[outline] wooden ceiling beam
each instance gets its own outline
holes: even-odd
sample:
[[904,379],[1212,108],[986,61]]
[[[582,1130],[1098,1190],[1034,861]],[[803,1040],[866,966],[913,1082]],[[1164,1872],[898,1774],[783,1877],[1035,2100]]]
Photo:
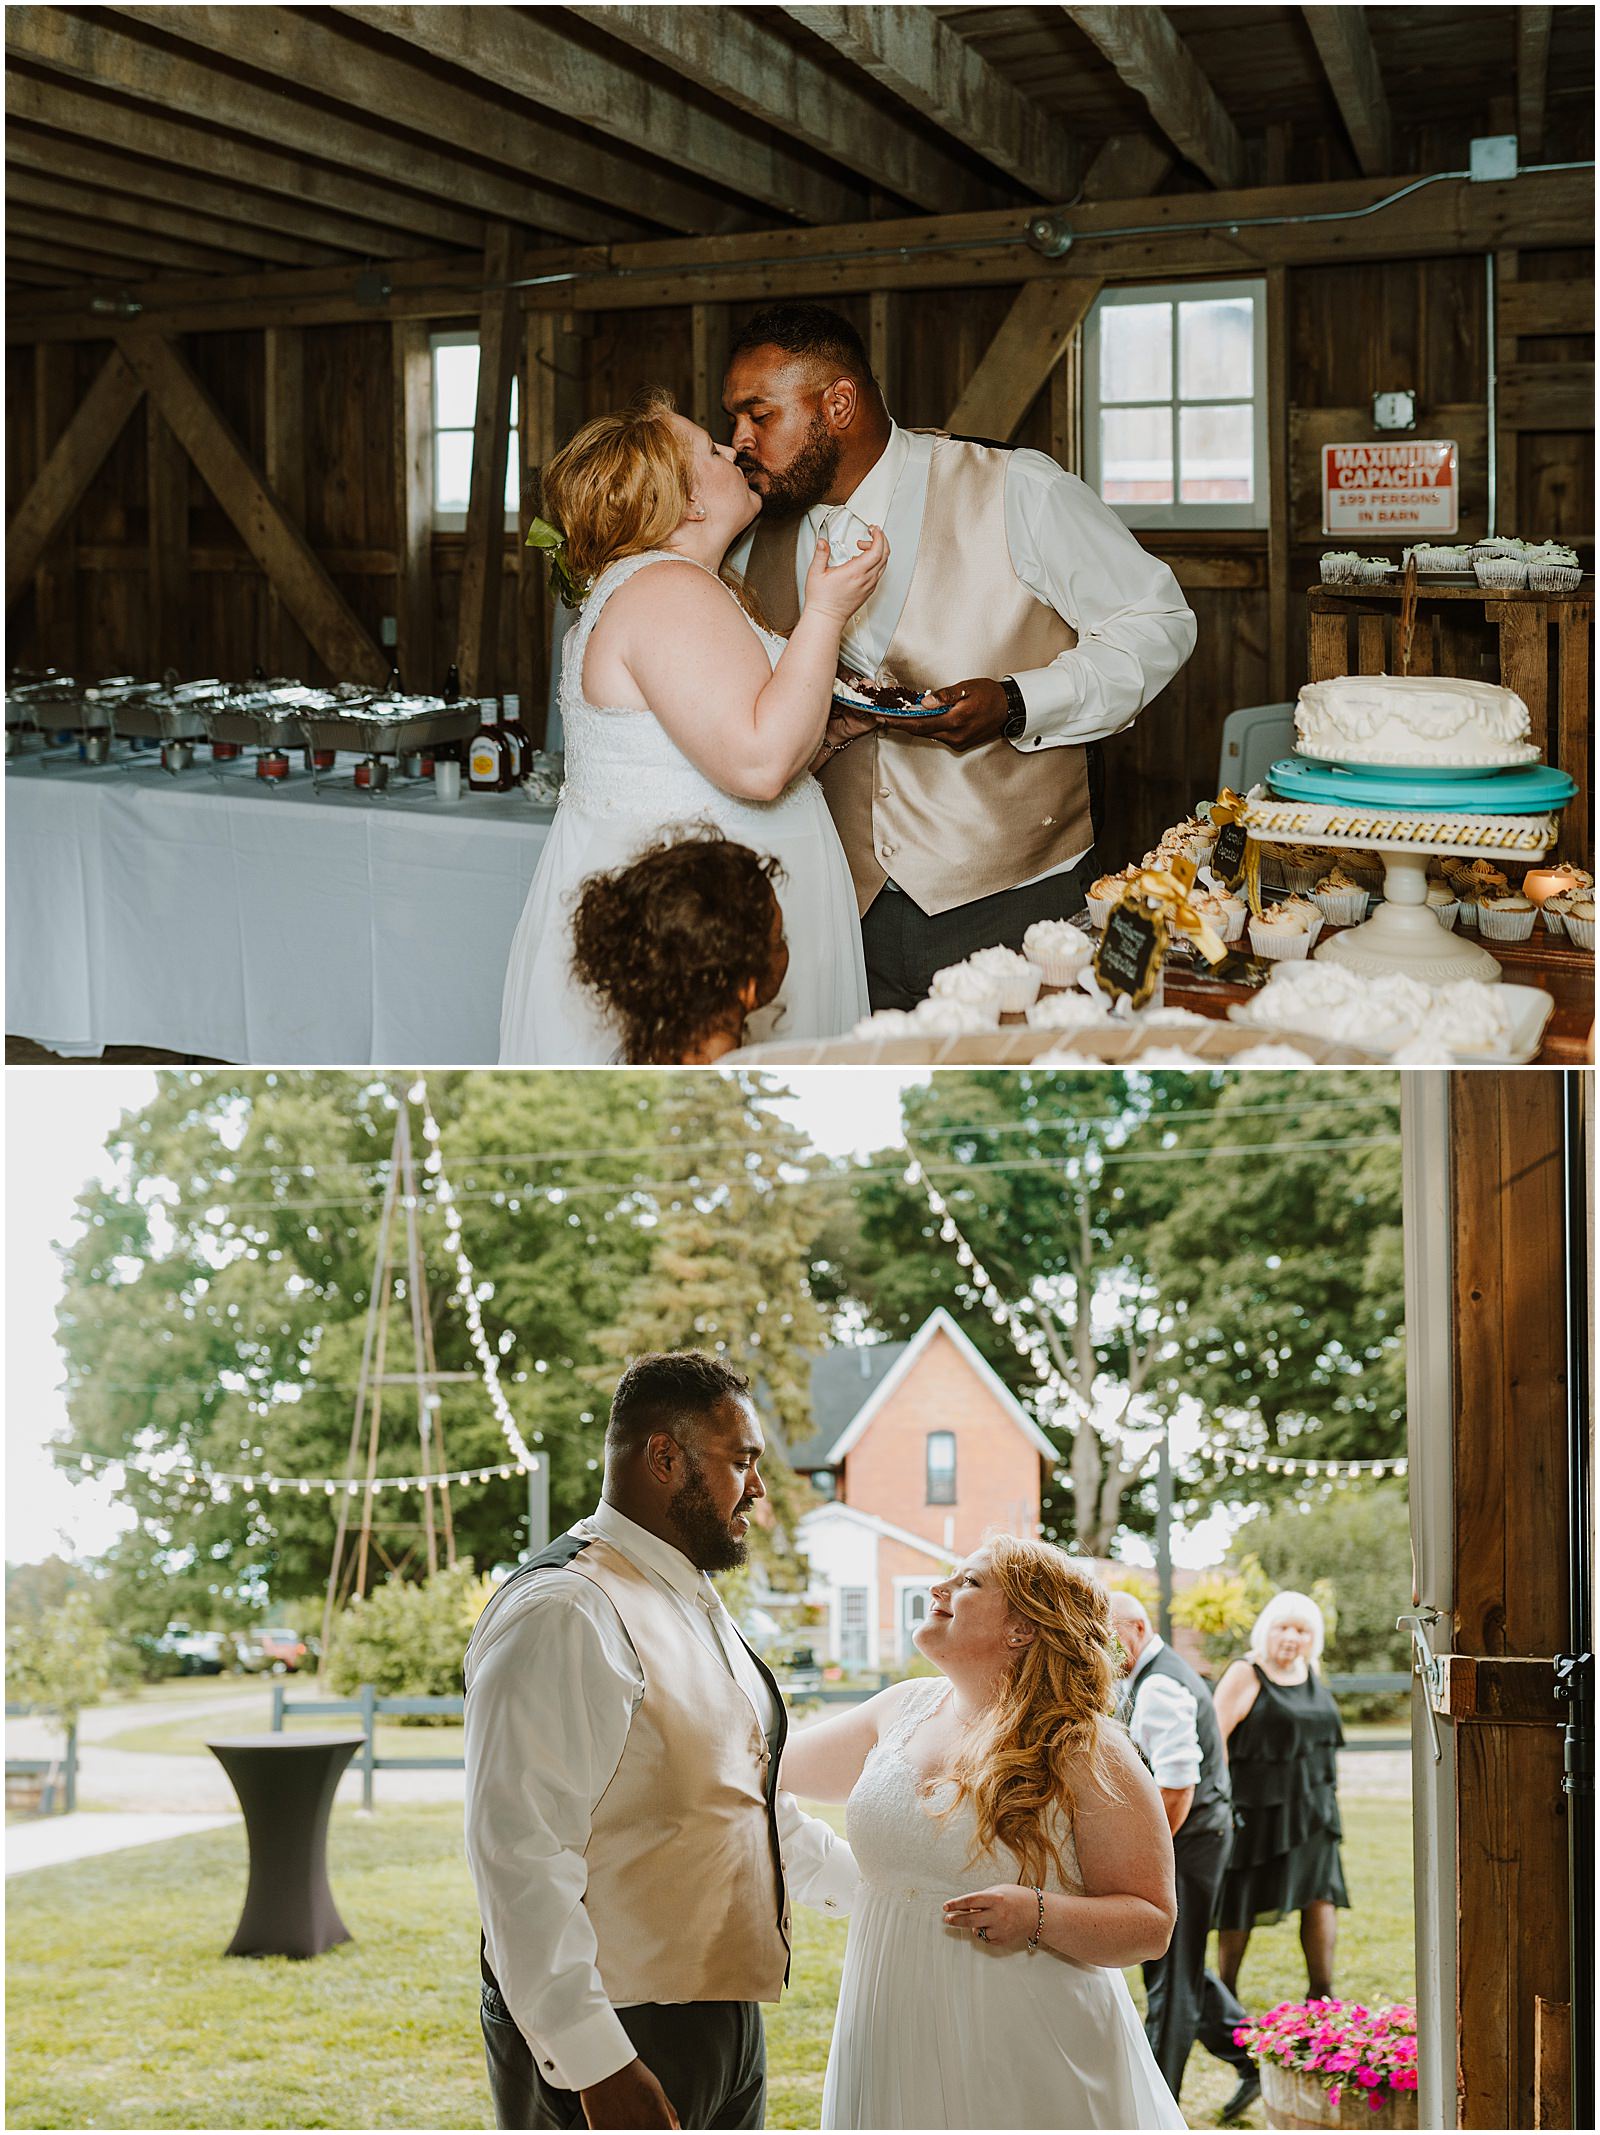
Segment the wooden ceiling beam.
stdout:
[[947,27],[934,7],[918,5],[828,6],[790,5],[784,11],[953,138],[1046,201],[1064,201],[1073,196],[1084,159],[1060,120],[1019,92],[967,42]]
[[152,231],[107,224],[90,215],[31,207],[8,197],[4,217],[6,234],[47,244],[56,241],[102,251],[103,256],[123,262],[119,271],[125,276],[139,262],[191,273],[229,274],[243,271],[244,264],[232,252],[162,236]]
[[[606,61],[560,33],[554,10],[485,6],[348,6],[337,10],[455,66],[483,75],[530,103],[611,138],[634,143],[669,165],[728,189],[739,199],[815,224],[855,218],[867,205],[863,187],[826,173],[791,152],[768,130],[754,131],[729,124],[673,87],[657,70],[641,73]],[[643,171],[631,174],[634,197],[652,203],[665,180]],[[749,227],[749,215],[708,224],[704,201],[697,222],[678,224],[679,228]]]
[[[255,187],[265,198],[241,194],[264,224],[380,259],[419,256],[446,243],[481,249],[484,219],[346,172],[329,170],[301,156],[183,123],[150,107],[134,107],[8,66],[5,71],[7,136],[19,121],[72,137],[68,148],[121,151],[181,170],[187,188],[217,179],[227,186]],[[165,189],[173,184],[171,173],[156,169],[154,178]]]
[[[144,103],[224,127],[284,150],[339,163],[394,185],[533,228],[578,238],[621,234],[634,226],[576,206],[549,189],[491,172],[399,134],[383,122],[342,117],[265,82],[251,82],[117,30],[103,8],[92,23],[59,7],[6,6],[3,19],[6,48],[46,68]],[[166,11],[171,29],[194,43],[217,10],[187,6]],[[263,10],[241,7],[219,11],[235,18],[252,18]]]
[[[1594,174],[1582,171],[1523,174],[1507,181],[1441,180],[1380,206],[1393,187],[1387,179],[1255,188],[1229,194],[1185,193],[1073,206],[1065,215],[1074,239],[1069,272],[1123,281],[1250,273],[1271,267],[1478,255],[1514,244],[1553,249],[1590,243],[1594,218]],[[619,312],[661,305],[740,302],[894,289],[1010,285],[1062,275],[1064,265],[1027,245],[1025,210],[940,218],[923,217],[815,231],[785,231],[523,255],[522,275],[545,278],[520,293],[525,310]],[[131,292],[165,331],[184,332],[381,318],[474,317],[482,300],[482,262],[442,259],[395,263],[387,272],[392,294],[381,306],[362,300],[354,268],[152,282]],[[6,314],[9,341],[105,338],[106,322],[88,312],[93,293],[76,291],[19,303]],[[1142,234],[1118,235],[1132,223]]]
[[[8,231],[5,240],[6,259],[23,264],[62,269],[82,278],[59,293],[66,306],[80,312],[93,296],[95,283],[103,286],[107,293],[125,288],[131,282],[155,290],[165,285],[148,277],[155,271],[142,261],[129,262],[122,254],[109,254],[77,245],[68,246],[58,241],[45,242]],[[91,338],[104,339],[107,331],[104,320]]]
[[298,527],[288,518],[276,496],[251,463],[230,425],[173,342],[154,332],[138,331],[120,335],[118,345],[126,364],[146,390],[288,609],[328,668],[339,678],[382,686],[390,665],[342,596]]
[[1099,147],[1082,181],[1082,198],[1087,202],[1131,198],[1153,194],[1174,166],[1177,159],[1167,144],[1142,134],[1121,134],[1108,137]]
[[885,109],[881,100],[840,77],[736,8],[607,4],[567,9],[651,62],[701,85],[726,103],[853,171],[894,197],[932,211],[953,212],[1000,204],[997,190],[918,126]]
[[1301,8],[1362,173],[1371,176],[1390,174],[1396,168],[1392,117],[1381,70],[1363,8],[1356,6],[1306,6]]
[[1543,155],[1550,47],[1553,10],[1550,6],[1522,6],[1516,9],[1516,95],[1519,156],[1523,161],[1537,161]]
[[171,205],[172,188],[161,201],[128,194],[113,187],[54,175],[57,167],[44,158],[42,167],[26,167],[27,149],[8,128],[6,143],[6,201],[66,213],[199,244],[233,255],[238,261],[306,266],[331,263],[340,256],[324,246],[304,243],[193,211],[186,205]]
[[[318,93],[364,113],[376,110],[394,125],[505,167],[524,182],[546,180],[563,188],[547,214],[513,219],[586,241],[637,233],[650,223],[682,231],[747,226],[752,218],[729,222],[725,205],[670,170],[654,172],[610,146],[549,126],[540,110],[521,110],[479,93],[473,84],[485,80],[502,89],[514,87],[491,66],[466,62],[471,81],[454,84],[412,58],[340,29],[341,9],[186,5],[181,8],[127,6],[113,11],[274,75],[314,86]],[[373,26],[395,35],[394,9],[376,9]]]
[[1181,155],[1220,189],[1238,188],[1245,182],[1245,155],[1241,136],[1210,83],[1161,7],[1145,6],[1067,6],[1064,11],[1097,48],[1127,87],[1143,98],[1157,127]]
[[6,607],[31,581],[43,554],[70,517],[143,397],[144,385],[120,353],[113,349],[22,501],[7,530],[5,546]]

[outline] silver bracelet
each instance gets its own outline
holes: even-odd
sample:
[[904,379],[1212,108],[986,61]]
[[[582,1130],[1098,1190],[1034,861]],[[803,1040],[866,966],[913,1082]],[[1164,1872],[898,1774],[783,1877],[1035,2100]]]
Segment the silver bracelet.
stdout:
[[1041,1886],[1032,1886],[1038,1907],[1038,1914],[1035,1930],[1032,1936],[1028,1938],[1027,1947],[1030,1952],[1039,1950],[1044,1923],[1044,1894]]

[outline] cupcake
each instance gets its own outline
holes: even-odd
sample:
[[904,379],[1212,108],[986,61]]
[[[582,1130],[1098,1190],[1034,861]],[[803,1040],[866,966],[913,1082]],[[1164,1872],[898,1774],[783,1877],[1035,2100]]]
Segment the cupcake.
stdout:
[[1390,559],[1382,557],[1361,558],[1360,582],[1372,584],[1381,583],[1397,573],[1399,566]]
[[996,1020],[982,1004],[948,996],[930,996],[911,1011],[912,1035],[964,1036],[989,1034],[994,1030]]
[[1474,545],[1472,555],[1474,573],[1480,585],[1492,589],[1513,589],[1525,586],[1528,580],[1528,562],[1525,544],[1508,537],[1490,537]]
[[1575,889],[1557,893],[1545,899],[1540,908],[1540,917],[1547,932],[1558,938],[1567,937],[1567,915],[1571,905],[1579,901],[1586,893]]
[[1311,907],[1311,916],[1315,921],[1315,928],[1308,924],[1304,908],[1295,900],[1266,907],[1262,915],[1250,918],[1248,930],[1252,949],[1258,956],[1274,959],[1295,960],[1307,958],[1322,923],[1321,914]]
[[853,1026],[850,1035],[853,1039],[868,1039],[901,1037],[915,1033],[919,1027],[915,1020],[914,1012],[894,1009],[884,1009],[862,1018]]
[[1087,894],[1087,905],[1093,925],[1098,929],[1103,929],[1114,906],[1119,902],[1128,883],[1139,870],[1128,868],[1099,878],[1090,885]]
[[1105,1023],[1109,1016],[1109,1004],[1106,997],[1098,992],[1094,996],[1078,990],[1038,999],[1025,1012],[1030,1029],[1068,1030]]
[[1570,938],[1583,949],[1594,952],[1595,907],[1591,895],[1575,900],[1566,913],[1567,929]]
[[1323,584],[1354,584],[1361,581],[1361,559],[1355,551],[1324,552],[1320,560],[1320,573]]
[[1243,936],[1250,914],[1248,902],[1244,897],[1232,892],[1218,893],[1217,900],[1225,915],[1226,925],[1222,930],[1225,943],[1234,944]]
[[1323,871],[1323,854],[1316,849],[1297,846],[1281,847],[1280,871],[1282,886],[1293,893],[1302,894],[1310,892]]
[[966,960],[966,967],[999,987],[1001,1013],[1021,1014],[1039,995],[1043,973],[1023,955],[1001,945],[977,951]]
[[1002,989],[998,980],[974,970],[969,964],[963,963],[942,969],[934,974],[929,997],[941,1000],[953,1000],[976,1009],[985,1015],[990,1029],[997,1025],[1001,1012]]
[[1578,586],[1583,576],[1577,551],[1552,542],[1532,546],[1527,555],[1528,574],[1527,583],[1532,590],[1550,593],[1569,592]]
[[1444,544],[1420,543],[1405,552],[1415,558],[1419,575],[1437,575],[1468,572],[1472,567],[1472,544]]
[[1187,902],[1205,920],[1224,943],[1237,939],[1249,910],[1240,900],[1203,890],[1192,890]]
[[1492,940],[1509,942],[1527,940],[1531,935],[1538,910],[1532,901],[1518,894],[1504,894],[1479,899],[1479,926],[1483,935]]
[[1315,1065],[1312,1057],[1298,1048],[1285,1044],[1264,1043],[1234,1054],[1228,1063],[1229,1067],[1284,1068],[1310,1067]]
[[1093,954],[1093,944],[1084,932],[1065,919],[1046,919],[1030,924],[1023,937],[1023,951],[1029,962],[1040,970],[1045,984],[1060,987],[1073,985],[1079,971]]
[[1426,903],[1440,923],[1448,931],[1454,926],[1460,907],[1460,898],[1452,885],[1445,881],[1430,879],[1427,884]]
[[1336,864],[1314,884],[1311,892],[1313,900],[1328,922],[1337,925],[1354,925],[1365,919],[1369,898],[1369,890],[1344,865]]

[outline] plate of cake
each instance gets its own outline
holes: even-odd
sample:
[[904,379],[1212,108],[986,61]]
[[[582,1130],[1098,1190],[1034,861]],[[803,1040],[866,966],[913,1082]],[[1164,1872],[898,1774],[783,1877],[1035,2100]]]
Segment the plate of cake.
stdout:
[[882,716],[913,718],[938,716],[948,708],[944,704],[933,699],[931,692],[918,692],[895,683],[873,683],[860,676],[838,676],[833,686],[833,703],[839,708]]

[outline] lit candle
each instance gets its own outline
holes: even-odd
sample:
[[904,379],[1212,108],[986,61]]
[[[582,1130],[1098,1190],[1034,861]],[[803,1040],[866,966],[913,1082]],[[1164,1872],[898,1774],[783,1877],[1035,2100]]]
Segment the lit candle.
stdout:
[[1568,866],[1559,864],[1529,870],[1523,881],[1522,894],[1541,908],[1550,897],[1577,887],[1579,880],[1577,872]]

